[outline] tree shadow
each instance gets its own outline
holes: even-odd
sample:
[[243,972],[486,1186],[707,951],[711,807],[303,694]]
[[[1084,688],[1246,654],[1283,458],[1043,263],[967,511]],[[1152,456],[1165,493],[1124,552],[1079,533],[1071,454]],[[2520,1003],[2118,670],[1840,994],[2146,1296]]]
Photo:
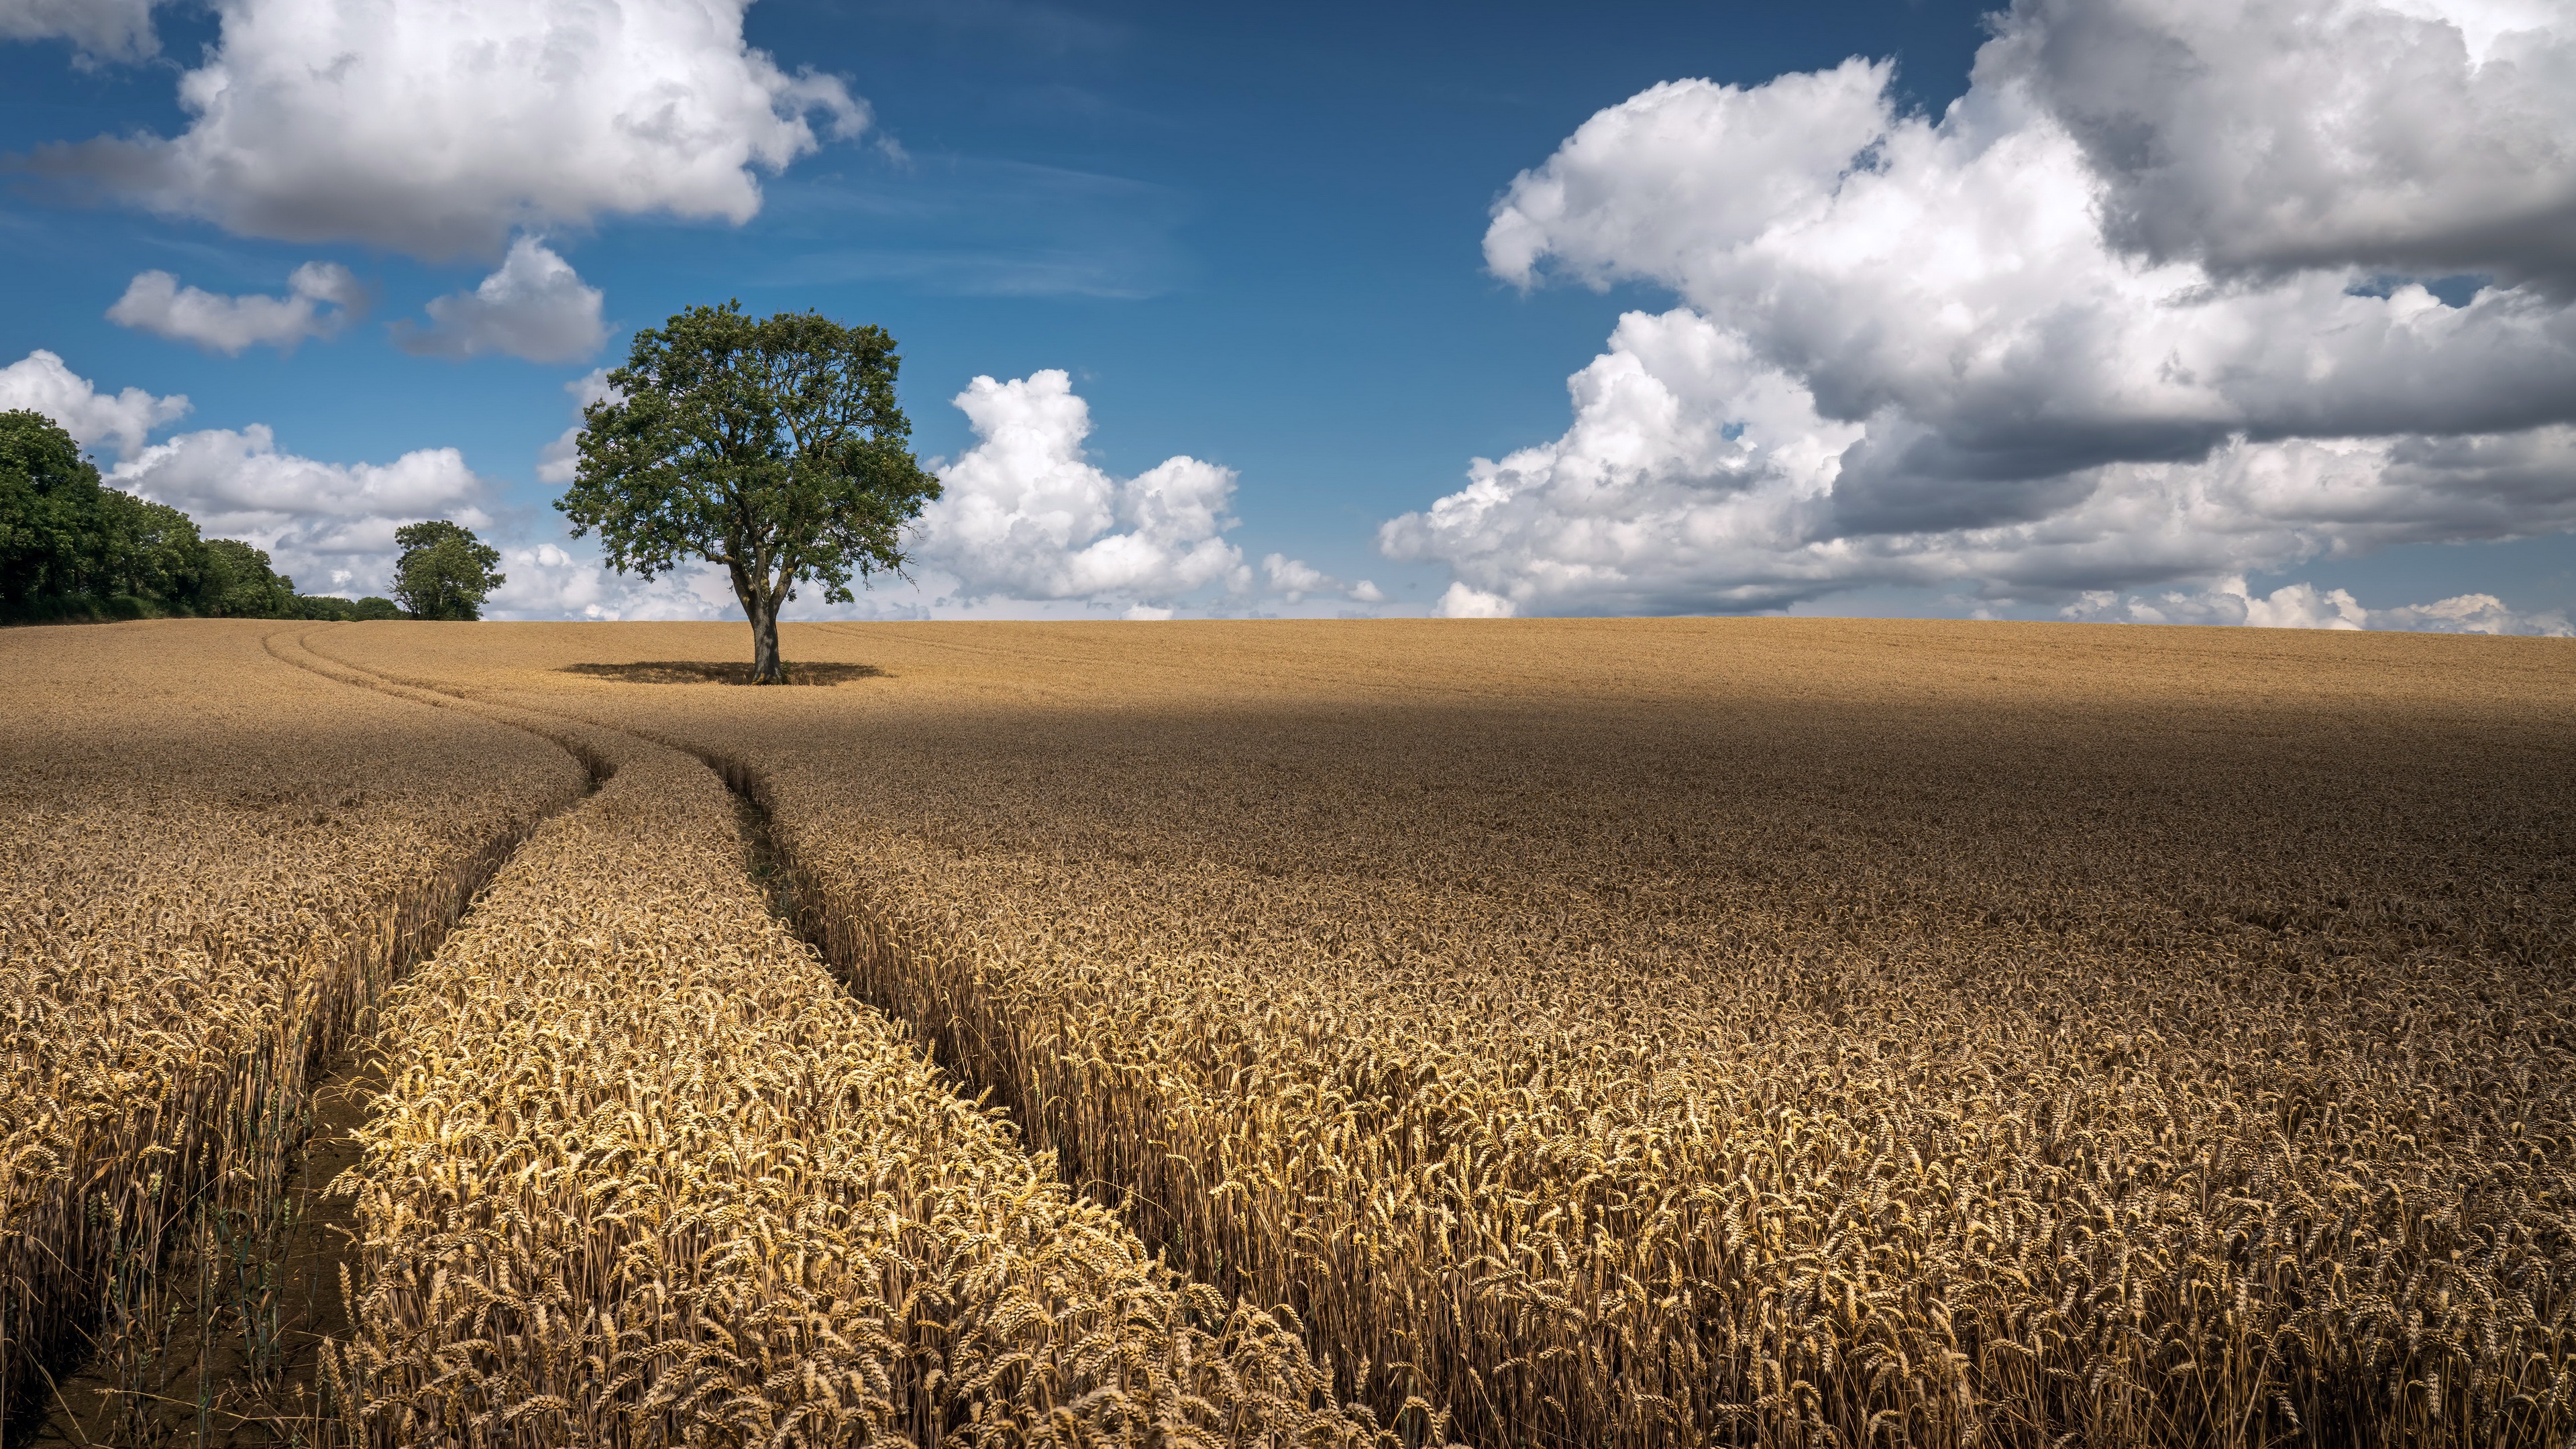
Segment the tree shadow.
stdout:
[[[657,661],[628,663],[582,663],[563,666],[557,671],[633,684],[697,684],[710,683],[750,685],[752,672],[749,662],[719,663],[688,661]],[[860,679],[883,677],[886,671],[869,664],[789,661],[784,667],[786,684],[800,686],[832,686]]]

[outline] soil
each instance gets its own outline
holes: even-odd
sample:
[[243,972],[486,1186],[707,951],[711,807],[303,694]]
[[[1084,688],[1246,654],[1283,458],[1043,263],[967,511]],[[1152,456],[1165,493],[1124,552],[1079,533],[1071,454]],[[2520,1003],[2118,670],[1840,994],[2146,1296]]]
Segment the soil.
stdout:
[[356,1266],[356,1201],[327,1192],[334,1179],[362,1158],[358,1133],[382,1084],[371,1068],[351,1066],[323,1083],[313,1097],[313,1131],[286,1189],[295,1214],[278,1280],[282,1368],[267,1384],[251,1375],[239,1327],[229,1314],[220,1315],[210,1336],[206,1315],[184,1309],[170,1336],[172,1361],[146,1372],[132,1394],[119,1394],[116,1365],[105,1354],[59,1382],[46,1415],[10,1434],[8,1449],[232,1449],[243,1446],[336,1444],[346,1436],[326,1409],[321,1350],[326,1340],[346,1340],[350,1328],[341,1284],[343,1265]]

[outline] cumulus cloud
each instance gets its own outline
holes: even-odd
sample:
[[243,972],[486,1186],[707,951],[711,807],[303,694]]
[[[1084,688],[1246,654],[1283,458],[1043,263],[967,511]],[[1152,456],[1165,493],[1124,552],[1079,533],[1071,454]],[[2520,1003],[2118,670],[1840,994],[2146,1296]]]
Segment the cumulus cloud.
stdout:
[[143,450],[117,466],[108,477],[111,484],[188,513],[208,537],[241,538],[269,551],[279,568],[310,590],[322,578],[338,586],[380,590],[389,584],[398,526],[431,517],[451,519],[471,528],[488,528],[493,520],[478,506],[489,489],[453,447],[412,451],[387,464],[334,464],[282,452],[267,425],[253,424],[241,430],[215,429],[182,434]]
[[[541,451],[537,473],[538,481],[558,485],[568,484],[576,480],[579,460],[578,441],[584,425],[578,420]],[[607,369],[598,369],[565,384],[565,391],[574,398],[576,413],[598,402],[622,399],[622,394],[607,383]]]
[[1262,575],[1270,590],[1283,596],[1290,603],[1300,602],[1308,594],[1339,589],[1338,581],[1302,561],[1274,552],[1264,557],[1261,566]]
[[1236,473],[1183,455],[1170,458],[1134,478],[1119,481],[1087,460],[1081,443],[1091,429],[1087,403],[1072,391],[1067,373],[1049,368],[1005,383],[980,375],[952,401],[967,415],[978,440],[973,448],[936,468],[945,492],[923,513],[917,555],[923,564],[955,577],[957,599],[1089,600],[1101,603],[1160,605],[1210,585],[1250,586],[1241,551],[1220,537],[1236,522],[1228,511]]
[[220,40],[180,82],[179,100],[192,122],[178,137],[105,137],[35,153],[37,170],[85,182],[166,215],[205,219],[241,234],[295,241],[354,240],[432,260],[497,251],[511,230],[582,225],[604,215],[651,213],[745,222],[762,204],[755,169],[775,172],[830,137],[856,137],[870,124],[868,110],[836,77],[786,72],[742,37],[746,0],[532,0],[508,6],[461,0],[395,5],[368,0],[222,0]]
[[577,551],[551,543],[503,549],[505,582],[489,599],[485,616],[498,619],[683,620],[740,618],[740,611],[723,569],[702,564],[684,567],[648,581],[609,572],[594,551]]
[[142,448],[151,432],[188,413],[191,404],[185,395],[156,396],[131,385],[112,395],[97,390],[90,381],[72,372],[57,354],[40,348],[0,371],[0,410],[32,410],[50,417],[85,448],[110,447],[119,458],[128,458]]
[[2542,0],[2369,4],[2175,4],[2168,0],[2026,0],[1980,67],[2024,82],[2078,142],[2102,183],[2110,239],[2153,260],[2198,260],[2220,274],[2358,266],[2421,272],[2479,272],[2548,282],[2561,296],[2576,288],[2576,37],[2564,5]]
[[431,325],[396,324],[397,344],[411,353],[459,359],[495,352],[538,362],[574,361],[594,353],[606,340],[601,291],[584,283],[572,266],[535,237],[521,237],[512,244],[500,268],[483,279],[475,290],[438,297],[427,304]]
[[333,337],[368,305],[367,292],[349,268],[336,263],[310,261],[291,273],[287,298],[262,295],[227,296],[180,285],[174,274],[156,270],[139,273],[106,315],[111,321],[173,340],[190,342],[210,351],[236,356],[253,345],[268,344],[290,353],[305,339]]
[[2210,624],[2281,628],[2506,634],[2568,637],[2576,633],[2564,611],[2524,612],[2509,608],[2497,595],[2465,594],[2427,604],[2367,609],[2346,589],[2323,590],[2302,581],[2260,595],[2250,591],[2242,578],[2230,578],[2207,590],[2123,595],[2116,591],[2090,591],[2059,612],[2069,619],[2146,623]]
[[1518,610],[1512,601],[1498,595],[1473,588],[1462,581],[1453,581],[1435,605],[1436,616],[1446,618],[1512,618]]
[[140,61],[158,54],[159,46],[151,15],[156,0],[0,0],[0,38],[23,40],[62,39],[71,42],[82,65],[94,65],[100,61]]
[[1314,595],[1338,594],[1350,601],[1371,604],[1383,603],[1386,595],[1371,581],[1361,580],[1346,586],[1342,581],[1303,561],[1275,552],[1265,556],[1260,563],[1260,578],[1265,591],[1293,606]]
[[[1970,91],[1938,119],[1897,113],[1888,64],[1858,61],[1745,89],[1695,80],[1659,85],[1592,118],[1499,201],[1485,244],[1491,269],[1514,283],[1647,281],[1678,293],[1682,308],[1623,316],[1604,355],[1569,381],[1575,419],[1562,438],[1472,466],[1466,487],[1380,531],[1386,553],[1450,563],[1461,610],[1499,599],[1526,613],[1770,608],[1866,584],[1933,585],[2058,604],[2089,591],[2221,579],[2404,542],[2515,536],[2576,526],[2575,230],[2558,221],[2576,144],[2576,90],[2554,84],[2576,31],[2561,11],[2406,0],[2404,13],[2344,3],[2133,5],[2126,0],[2023,0],[1980,54]],[[2489,278],[2463,306],[2447,305],[2423,284],[2463,270]],[[2280,78],[2330,70],[2334,104],[2315,105]]]
[[282,451],[266,425],[193,431],[147,445],[147,435],[186,414],[190,405],[184,396],[156,397],[133,386],[111,395],[70,370],[56,354],[40,350],[0,372],[0,409],[30,408],[49,415],[86,447],[110,444],[120,459],[105,475],[111,485],[187,512],[207,536],[243,539],[268,550],[280,569],[309,590],[379,590],[389,584],[397,526],[440,516],[480,529],[494,522],[481,506],[491,486],[471,471],[456,448],[414,450],[387,464],[322,462]]

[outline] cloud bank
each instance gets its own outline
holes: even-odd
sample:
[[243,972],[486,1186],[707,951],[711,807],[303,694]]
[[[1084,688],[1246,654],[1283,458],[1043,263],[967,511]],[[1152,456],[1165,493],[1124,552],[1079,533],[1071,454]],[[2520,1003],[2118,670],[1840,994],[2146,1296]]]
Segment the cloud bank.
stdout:
[[2369,610],[2346,589],[2320,590],[2308,583],[2291,584],[2261,596],[2250,593],[2242,579],[2229,579],[2206,591],[2123,596],[2111,591],[2090,593],[2059,611],[2065,618],[2121,622],[2236,625],[2263,627],[2354,630],[2373,629],[2501,635],[2576,636],[2576,629],[2563,611],[2525,613],[2506,606],[2497,596],[2483,593],[2456,596],[2424,605]]
[[1250,586],[1241,551],[1220,536],[1236,524],[1229,510],[1236,473],[1186,456],[1176,456],[1123,483],[1088,461],[1081,445],[1091,428],[1088,408],[1063,370],[1047,369],[1004,383],[979,375],[952,402],[967,414],[978,443],[955,460],[935,466],[945,490],[921,518],[918,554],[923,564],[954,577],[958,599],[1090,600],[1152,608],[1211,585]]
[[493,352],[545,363],[576,361],[595,353],[606,341],[601,291],[584,283],[572,267],[535,237],[516,239],[500,267],[472,290],[432,299],[427,305],[431,325],[396,324],[396,343],[408,352],[459,360]]
[[[869,126],[869,111],[836,77],[788,72],[743,40],[744,0],[530,0],[509,6],[445,0],[395,5],[369,0],[220,0],[221,37],[200,66],[181,76],[179,98],[192,123],[178,136],[107,137],[36,152],[36,170],[85,183],[164,215],[206,220],[239,234],[302,242],[358,241],[430,260],[497,252],[511,230],[585,225],[604,215],[652,213],[743,223],[762,203],[754,170],[777,171],[830,138],[856,137]],[[10,15],[71,17],[19,22],[72,34],[102,54],[145,54],[149,10],[9,0]]]
[[106,316],[115,323],[232,356],[261,343],[291,353],[303,340],[333,337],[368,306],[367,291],[347,267],[330,262],[309,262],[291,273],[287,298],[262,295],[227,296],[181,286],[173,274],[158,270],[139,273]]
[[457,448],[416,449],[388,463],[329,464],[280,450],[266,425],[192,431],[149,445],[148,435],[189,411],[185,396],[156,397],[135,387],[110,395],[73,372],[52,352],[40,350],[0,371],[0,409],[29,408],[50,416],[86,448],[108,448],[118,459],[104,476],[111,485],[187,512],[207,537],[239,538],[269,551],[275,564],[307,592],[381,592],[389,586],[397,526],[439,516],[482,530],[494,522],[482,506],[492,495],[492,484],[471,472]]
[[1490,269],[1515,284],[1647,282],[1673,291],[1683,306],[1623,316],[1605,353],[1569,381],[1574,423],[1557,440],[1472,465],[1466,487],[1381,529],[1384,552],[1451,565],[1450,613],[1769,609],[1864,585],[1933,586],[2049,606],[2173,582],[2210,594],[2224,581],[2402,543],[2514,537],[2576,527],[2576,28],[2562,7],[2407,0],[2404,10],[2313,0],[2260,4],[2023,0],[1980,53],[1969,92],[1937,119],[1897,112],[1890,65],[1860,60],[1747,88],[1691,80],[1656,86],[1593,117],[1498,202],[1485,244]]
[[150,433],[187,414],[191,405],[186,395],[155,396],[131,385],[115,395],[98,391],[90,381],[72,372],[59,355],[40,348],[0,371],[0,411],[32,410],[49,416],[87,450],[106,448],[121,460],[141,451]]
[[479,506],[489,490],[454,447],[412,451],[387,464],[332,464],[280,451],[268,426],[254,423],[240,430],[216,429],[186,433],[144,449],[108,474],[111,484],[189,514],[207,537],[240,538],[271,552],[275,564],[309,593],[345,588],[379,592],[389,585],[397,526],[424,518],[448,518],[472,528],[488,528],[493,520]]

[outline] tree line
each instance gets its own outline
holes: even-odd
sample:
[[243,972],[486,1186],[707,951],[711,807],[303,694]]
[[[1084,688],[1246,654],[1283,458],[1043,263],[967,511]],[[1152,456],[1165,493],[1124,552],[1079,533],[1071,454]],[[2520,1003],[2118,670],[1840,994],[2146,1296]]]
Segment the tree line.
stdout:
[[298,594],[292,578],[276,572],[267,553],[241,540],[205,537],[185,513],[108,486],[68,433],[41,412],[0,411],[0,623],[187,616],[332,620],[397,619],[477,619],[487,594],[506,580],[494,569],[501,557],[466,528],[442,519],[399,529],[396,597],[344,598]]

